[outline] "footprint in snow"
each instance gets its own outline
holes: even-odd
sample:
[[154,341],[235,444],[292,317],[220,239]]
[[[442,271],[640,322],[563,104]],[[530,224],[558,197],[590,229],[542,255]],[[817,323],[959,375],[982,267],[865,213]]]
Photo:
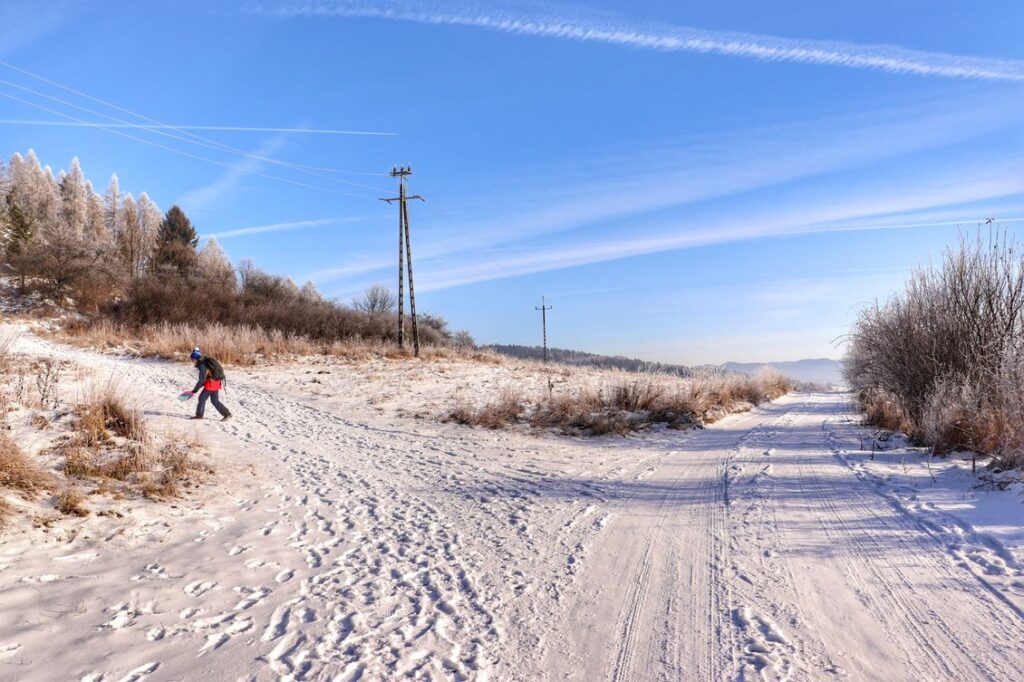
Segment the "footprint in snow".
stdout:
[[191,596],[198,597],[213,589],[218,584],[214,581],[194,581],[185,586],[184,591]]

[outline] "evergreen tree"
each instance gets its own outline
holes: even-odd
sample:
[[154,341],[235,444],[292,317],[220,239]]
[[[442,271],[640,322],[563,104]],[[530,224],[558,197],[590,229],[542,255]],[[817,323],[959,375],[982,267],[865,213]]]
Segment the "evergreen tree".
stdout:
[[8,239],[6,244],[8,257],[22,254],[34,234],[34,224],[18,205],[14,204],[9,207],[8,217],[9,223]]
[[183,274],[187,274],[194,266],[196,262],[196,247],[198,243],[198,236],[190,221],[184,212],[179,206],[175,205],[168,210],[158,230],[154,260],[154,265],[158,268],[172,268]]
[[26,276],[30,269],[30,261],[28,251],[28,246],[34,234],[34,226],[31,220],[17,204],[10,204],[8,211],[8,232],[5,246],[6,258],[20,279],[20,286],[24,289]]

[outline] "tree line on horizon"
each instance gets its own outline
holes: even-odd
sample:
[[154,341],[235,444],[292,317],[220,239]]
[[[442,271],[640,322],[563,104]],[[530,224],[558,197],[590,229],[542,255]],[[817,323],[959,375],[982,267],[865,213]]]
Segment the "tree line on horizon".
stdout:
[[[561,364],[627,371],[637,373],[654,373],[689,378],[699,374],[722,370],[710,365],[695,367],[630,358],[623,356],[610,356],[575,350],[549,347],[547,351],[550,360]],[[529,360],[542,360],[544,356],[544,347],[512,344],[491,344],[483,347],[505,356]]]
[[[136,197],[121,190],[117,175],[112,176],[104,193],[98,193],[86,177],[77,158],[72,159],[69,170],[55,174],[31,150],[24,156],[15,152],[6,162],[0,157],[0,266],[24,293],[36,293],[60,307],[69,307],[91,316],[137,327],[155,323],[251,325],[324,342],[351,339],[388,340],[395,339],[394,300],[383,286],[377,284],[349,305],[323,297],[311,281],[300,287],[293,280],[266,272],[244,259],[236,269],[214,238],[208,239],[200,249],[198,233],[183,209],[176,204],[164,213],[144,191]],[[465,333],[452,334],[443,318],[428,314],[418,316],[422,340],[428,344],[473,343]]]

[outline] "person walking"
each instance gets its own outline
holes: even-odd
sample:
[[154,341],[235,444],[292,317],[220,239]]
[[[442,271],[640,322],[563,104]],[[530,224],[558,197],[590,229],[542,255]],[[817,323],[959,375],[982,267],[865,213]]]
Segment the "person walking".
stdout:
[[195,415],[189,419],[204,419],[206,401],[209,400],[222,417],[222,422],[232,418],[231,412],[220,402],[219,393],[226,379],[223,368],[215,358],[201,354],[201,349],[197,347],[192,350],[190,356],[198,370],[198,382],[192,390],[182,394],[187,399],[191,398],[201,387]]

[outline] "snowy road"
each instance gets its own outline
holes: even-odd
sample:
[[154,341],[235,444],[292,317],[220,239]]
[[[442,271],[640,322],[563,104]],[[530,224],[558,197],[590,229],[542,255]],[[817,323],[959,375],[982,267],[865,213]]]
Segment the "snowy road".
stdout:
[[[970,535],[910,514],[841,454],[859,433],[846,419],[845,395],[796,395],[692,434],[660,433],[641,439],[574,440],[475,430],[389,416],[339,414],[327,400],[282,390],[235,371],[227,399],[238,419],[199,425],[220,464],[221,487],[202,508],[179,509],[108,535],[81,532],[69,543],[26,546],[21,538],[1,545],[0,679],[389,679],[758,679],[1017,679],[1024,664],[1024,599],[1007,585],[1024,585],[1024,573],[1014,557],[1002,555],[1003,583],[990,578],[984,558],[1000,549]],[[69,358],[102,374],[116,373],[139,396],[152,420],[184,429],[174,396],[190,375],[186,366],[97,355],[25,336],[21,350]],[[341,376],[332,390],[360,391]],[[49,658],[54,649],[63,653],[57,667]]]
[[[616,517],[594,544],[578,597],[557,635],[561,650],[549,658],[546,668],[581,679],[819,679],[848,676],[854,679],[1018,679],[1024,659],[1024,598],[998,590],[986,577],[986,562],[971,565],[956,561],[942,528],[931,528],[890,502],[870,481],[860,479],[836,454],[835,445],[858,429],[845,421],[843,396],[797,394],[753,413],[733,418],[683,440],[676,452],[631,481],[620,482],[622,497]],[[973,556],[981,559],[987,549],[979,544]]]

